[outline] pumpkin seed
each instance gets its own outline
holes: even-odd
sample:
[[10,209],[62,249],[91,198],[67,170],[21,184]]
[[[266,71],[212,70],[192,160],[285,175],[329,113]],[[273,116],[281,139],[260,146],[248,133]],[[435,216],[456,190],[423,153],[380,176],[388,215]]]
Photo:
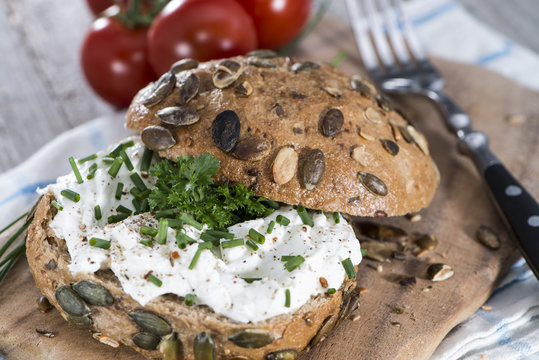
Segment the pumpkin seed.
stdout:
[[285,184],[293,178],[296,172],[297,167],[298,163],[298,155],[296,151],[291,147],[284,147],[280,149],[275,158],[272,169],[273,174],[273,178],[276,184],[281,185]]
[[213,73],[212,78],[213,82],[216,87],[221,89],[230,86],[233,82],[239,78],[243,71],[243,65],[235,61],[229,60],[225,60],[218,64],[215,72]]
[[253,349],[260,348],[272,343],[274,341],[274,337],[273,333],[267,330],[261,329],[248,329],[238,332],[227,339],[231,341],[238,346],[245,348]]
[[372,174],[368,173],[359,172],[358,175],[359,179],[366,189],[376,195],[383,196],[387,196],[388,192],[387,188],[384,182],[379,178]]
[[139,347],[146,350],[156,350],[160,342],[160,337],[157,336],[153,334],[146,332],[141,332],[136,334],[135,334],[132,340]]
[[56,269],[57,268],[57,264],[55,260],[53,259],[51,259],[48,263],[44,265],[45,269],[49,270],[51,271]]
[[303,167],[303,182],[306,189],[310,190],[314,189],[321,179],[325,170],[325,159],[324,155],[322,151],[318,149],[312,149],[307,155],[304,162]]
[[415,237],[415,242],[417,246],[424,250],[433,250],[438,246],[438,242],[436,238],[432,235],[428,234],[424,234],[419,236]]
[[322,113],[320,124],[322,134],[327,137],[331,137],[335,135],[340,131],[342,127],[344,122],[344,118],[342,112],[337,109],[331,108]]
[[357,226],[361,234],[375,240],[382,241],[394,241],[399,242],[407,239],[407,233],[400,228],[394,226],[388,225],[381,225],[370,222],[356,222],[356,226]]
[[269,60],[265,58],[263,58],[251,56],[252,57],[248,57],[247,62],[250,65],[263,68],[275,68],[277,67],[274,63]]
[[386,96],[381,94],[377,94],[375,98],[379,106],[384,110],[388,112],[393,110],[394,108],[391,100]]
[[372,122],[372,123],[379,124],[382,122],[382,118],[379,112],[373,108],[372,107],[368,107],[365,111],[364,113],[364,117],[368,120]]
[[191,125],[199,121],[200,117],[197,112],[188,108],[180,106],[174,106],[161,109],[156,114],[160,119],[164,123],[175,126],[182,126]]
[[362,95],[368,98],[372,98],[372,93],[370,87],[358,78],[353,78],[350,84],[352,89],[359,92]]
[[134,320],[136,324],[140,326],[144,331],[160,336],[166,335],[172,332],[171,326],[161,317],[149,312],[143,311],[129,312],[129,316]]
[[151,91],[142,101],[143,105],[150,107],[159,103],[167,97],[171,93],[175,86],[176,78],[174,74],[170,72],[167,72],[160,77],[154,85]]
[[423,153],[428,156],[430,153],[428,146],[428,143],[424,135],[418,131],[412,126],[408,125],[406,129],[416,144]]
[[194,72],[190,76],[184,79],[180,85],[180,97],[182,104],[186,104],[195,97],[198,93],[200,85],[200,81],[198,77]]
[[72,285],[72,287],[78,295],[88,303],[92,305],[103,306],[111,306],[114,300],[110,292],[104,287],[90,281],[83,280],[76,283]]
[[409,143],[413,143],[414,141],[414,140],[412,136],[409,132],[406,126],[398,126],[398,128],[401,134],[405,141]]
[[328,334],[335,326],[338,318],[337,315],[330,315],[323,321],[317,333],[311,340],[309,343],[309,347],[312,347],[316,345],[325,338]]
[[267,49],[259,49],[250,52],[246,54],[248,57],[269,58],[274,58],[279,56],[275,51]]
[[176,332],[171,334],[164,337],[161,341],[158,346],[158,350],[163,354],[163,360],[179,360],[183,359],[183,346]]
[[395,156],[397,155],[399,151],[399,147],[396,143],[391,140],[387,139],[382,139],[384,140],[381,140],[382,145],[387,152],[393,156]]
[[201,332],[195,337],[193,347],[195,358],[195,360],[215,360],[217,356],[216,351],[215,344],[212,338],[205,332]]
[[155,125],[145,127],[141,133],[141,139],[144,144],[149,148],[156,151],[161,151],[166,150],[177,144],[171,132],[167,129],[161,126]]
[[267,354],[265,358],[267,360],[293,360],[297,359],[298,354],[297,350],[293,349],[284,349]]
[[250,136],[245,136],[239,139],[237,143],[232,152],[234,156],[241,160],[250,161],[255,161],[259,160],[263,158],[269,153],[271,146],[269,142],[265,139],[260,137],[249,135]]
[[171,67],[170,72],[174,74],[177,74],[186,70],[188,70],[193,69],[198,67],[199,63],[197,60],[189,58],[185,58],[174,63]]
[[365,250],[365,257],[375,261],[382,262],[388,262],[391,257],[393,252],[391,248],[387,245],[383,243],[376,241],[362,241],[361,244],[361,248]]
[[70,315],[77,317],[81,317],[85,315],[89,315],[91,312],[87,305],[84,302],[70,286],[61,286],[56,290],[55,295],[57,301],[60,306],[64,311]]
[[293,73],[304,72],[310,72],[316,70],[320,68],[320,65],[311,61],[305,61],[303,62],[299,62],[295,63],[291,66],[291,70]]
[[450,278],[454,275],[454,272],[451,266],[441,263],[436,263],[431,265],[430,265],[428,269],[427,268],[427,273],[429,277],[432,281],[444,281]]
[[342,96],[342,94],[340,90],[336,88],[327,86],[329,87],[323,87],[323,90],[329,94],[330,95],[338,99],[340,99]]
[[491,249],[495,250],[499,248],[500,246],[500,241],[497,235],[492,229],[487,226],[483,225],[480,225],[478,229],[476,231],[476,237],[479,242],[485,246]]
[[234,89],[236,93],[240,94],[239,95],[247,97],[251,95],[253,91],[253,88],[249,81],[248,83],[246,80],[236,85]]
[[52,308],[52,306],[49,301],[46,297],[42,295],[42,296],[39,297],[37,301],[38,308],[40,312],[45,313],[49,312]]
[[353,160],[354,160],[363,166],[367,166],[370,162],[371,158],[369,154],[366,150],[365,146],[361,145],[355,145],[351,147],[350,155]]
[[233,110],[226,110],[219,113],[214,120],[212,124],[212,135],[215,143],[218,148],[225,152],[230,152],[234,147],[239,139],[240,129],[240,121],[238,116]]

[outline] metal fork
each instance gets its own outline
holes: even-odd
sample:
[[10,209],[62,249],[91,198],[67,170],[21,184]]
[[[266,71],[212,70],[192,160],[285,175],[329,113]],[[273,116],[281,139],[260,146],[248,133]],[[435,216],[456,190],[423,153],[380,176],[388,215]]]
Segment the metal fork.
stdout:
[[480,173],[482,173],[497,205],[512,229],[518,242],[521,252],[535,275],[539,280],[539,205],[511,174],[494,154],[489,150],[487,134],[472,129],[469,116],[450,98],[443,91],[444,80],[438,71],[427,59],[420,43],[404,13],[400,0],[378,0],[379,11],[376,7],[375,0],[345,0],[361,57],[365,66],[371,77],[381,90],[388,93],[422,95],[432,100],[438,107],[448,127],[458,137],[458,148],[462,153],[471,157]]

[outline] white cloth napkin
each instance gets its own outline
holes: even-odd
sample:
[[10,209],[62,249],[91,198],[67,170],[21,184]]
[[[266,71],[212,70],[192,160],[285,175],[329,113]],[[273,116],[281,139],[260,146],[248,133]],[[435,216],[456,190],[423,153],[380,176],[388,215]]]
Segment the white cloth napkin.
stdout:
[[[486,304],[491,307],[490,311],[480,309],[467,320],[452,330],[440,345],[431,358],[435,360],[476,359],[539,359],[539,283],[522,260],[515,264],[500,286],[493,294]],[[528,50],[502,37],[470,16],[460,4],[452,0],[414,0],[405,3],[405,10],[411,19],[425,45],[432,54],[449,59],[477,64],[502,73],[523,84],[539,89],[539,57]],[[67,160],[69,156],[82,157],[93,153],[130,134],[123,126],[122,114],[115,118],[99,118],[62,134],[23,163],[11,170],[0,175],[0,229],[6,225],[18,215],[23,213],[36,199],[35,189],[46,185],[71,170]]]

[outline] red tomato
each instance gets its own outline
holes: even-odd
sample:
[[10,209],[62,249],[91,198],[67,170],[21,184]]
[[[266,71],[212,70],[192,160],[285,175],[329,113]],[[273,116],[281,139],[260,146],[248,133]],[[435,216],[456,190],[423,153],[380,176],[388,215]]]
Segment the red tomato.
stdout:
[[145,28],[133,29],[127,29],[117,18],[101,17],[94,21],[84,40],[81,53],[81,63],[86,78],[91,86],[103,99],[119,108],[128,106],[137,91],[156,78],[147,59],[146,39],[147,33]]
[[278,49],[290,42],[300,33],[308,18],[311,10],[312,0],[236,0],[242,5],[254,20],[258,37],[258,48]]
[[116,3],[112,0],[87,0],[88,7],[89,7],[92,13],[96,16],[103,12],[106,9],[115,4]]
[[180,59],[189,57],[201,61],[238,55],[254,50],[257,46],[255,28],[252,20],[242,7],[234,0],[172,0],[163,10],[153,23],[148,34],[149,59],[155,72],[159,74],[166,72],[174,62]]

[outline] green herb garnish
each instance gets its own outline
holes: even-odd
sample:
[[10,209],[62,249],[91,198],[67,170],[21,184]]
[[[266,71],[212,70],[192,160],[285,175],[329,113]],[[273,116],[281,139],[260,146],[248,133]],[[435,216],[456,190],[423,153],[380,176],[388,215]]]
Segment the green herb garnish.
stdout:
[[350,258],[348,258],[342,261],[342,264],[349,279],[354,279],[356,276],[356,272]]
[[304,262],[305,260],[301,255],[297,255],[287,261],[286,262],[284,266],[290,272],[292,272],[294,270]]
[[340,222],[340,216],[338,212],[333,212],[333,219],[335,224],[339,224]]
[[250,284],[254,282],[255,281],[259,281],[263,279],[261,278],[241,278],[241,279]]
[[144,192],[144,191],[148,190],[145,184],[139,174],[135,172],[136,173],[134,173],[130,175],[130,178],[136,187],[140,192]]
[[94,215],[96,220],[100,220],[102,217],[102,215],[100,205],[96,205],[94,208]]
[[151,282],[155,285],[159,287],[163,286],[162,285],[162,281],[158,278],[152,274],[150,274],[147,276],[147,280]]
[[79,201],[80,201],[80,195],[74,191],[73,191],[69,189],[66,189],[61,191],[61,195],[72,201],[76,203]]
[[119,205],[116,209],[117,212],[119,213],[131,215],[132,214],[132,210],[122,205]]
[[120,150],[120,156],[124,162],[128,170],[131,171],[135,168],[134,167],[130,159],[125,151],[126,150],[122,150],[121,152]]
[[95,163],[94,163],[89,167],[88,172],[87,179],[89,180],[95,177],[95,174],[98,168],[98,165]]
[[159,228],[157,236],[157,242],[162,245],[166,243],[168,231],[168,222],[166,218],[162,218],[159,222]]
[[115,193],[115,198],[118,200],[120,200],[122,195],[123,195],[123,190],[124,184],[121,182],[120,181],[117,185]]
[[365,257],[367,252],[366,249],[361,249],[362,258],[363,257]]
[[336,293],[336,289],[334,288],[330,288],[328,289],[327,289],[326,293],[332,295],[330,294],[334,294]]
[[280,260],[286,262],[287,262],[295,258],[295,256],[293,255],[283,255]]
[[147,226],[143,225],[140,229],[140,233],[144,235],[148,235],[152,237],[154,237],[158,234],[158,230],[152,227]]
[[291,290],[287,289],[285,291],[285,304],[284,306],[289,308],[290,307],[291,299],[290,291]]
[[123,159],[120,157],[116,157],[118,158],[115,158],[108,171],[108,174],[114,178],[115,177],[116,177],[123,163]]
[[287,217],[280,215],[279,214],[276,218],[276,222],[281,225],[284,226],[288,226],[286,225],[290,224],[290,220]]
[[180,249],[185,249],[188,244],[196,243],[196,240],[192,238],[184,233],[180,231],[179,230],[176,234],[176,240],[177,244]]
[[141,163],[140,169],[141,173],[145,173],[147,174],[150,168],[151,162],[153,155],[153,151],[146,147],[145,147],[142,158]]
[[54,199],[52,202],[51,200],[51,204],[59,211],[62,211],[63,210],[63,206],[56,201]]
[[185,305],[190,306],[192,306],[194,304],[195,296],[192,294],[186,294],[184,300]]
[[145,238],[147,239],[142,239],[141,238],[140,243],[146,246],[151,247],[153,244],[153,239],[149,238]]
[[205,232],[219,239],[233,239],[234,237],[235,236],[231,233],[225,231],[213,230],[206,230]]
[[249,239],[247,239],[245,243],[245,245],[249,248],[254,251],[257,251],[259,247],[258,246],[258,245],[251,240]]
[[299,205],[296,210],[301,219],[304,224],[309,226],[312,227],[314,226],[314,223],[306,209],[303,206]]
[[130,214],[128,213],[120,213],[118,214],[109,216],[107,219],[107,221],[109,224],[114,223],[116,223],[126,219],[126,218],[130,216]]
[[90,155],[78,160],[78,164],[82,164],[86,162],[97,158],[97,154],[94,154]]
[[72,169],[79,185],[83,183],[83,180],[79,170],[75,161],[73,157],[70,157],[69,160],[70,165]]
[[175,229],[179,229],[183,227],[184,223],[184,222],[178,219],[172,218],[167,218],[168,223],[169,227]]
[[111,242],[103,239],[92,237],[89,241],[90,246],[96,247],[104,249],[109,249],[111,244],[109,243]]
[[192,270],[196,265],[201,254],[204,249],[211,249],[212,245],[211,243],[200,243],[196,252],[189,266],[189,269]]
[[220,244],[223,249],[230,248],[232,248],[244,245],[244,243],[243,239],[236,239],[234,240],[230,240],[221,242],[221,244]]
[[265,242],[265,236],[260,233],[254,229],[252,228],[250,229],[249,230],[249,237],[255,241],[259,244],[264,244]]
[[275,225],[275,221],[271,220],[266,231],[267,234],[271,234],[273,230]]

